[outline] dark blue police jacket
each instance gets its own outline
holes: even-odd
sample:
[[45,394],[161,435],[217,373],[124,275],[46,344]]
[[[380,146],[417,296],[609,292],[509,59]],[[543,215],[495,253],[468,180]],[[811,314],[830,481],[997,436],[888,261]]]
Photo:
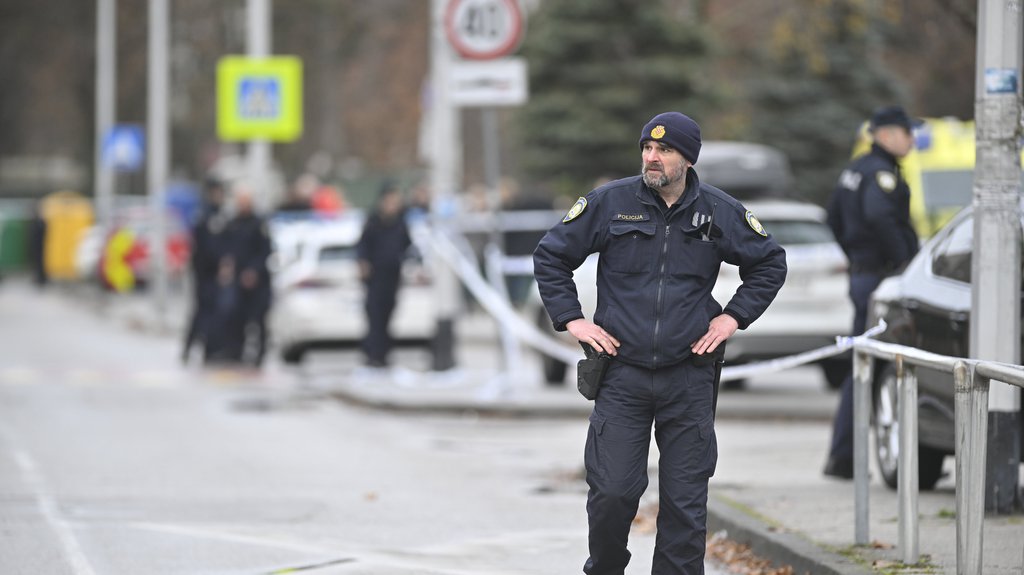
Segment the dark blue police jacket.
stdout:
[[690,356],[690,346],[708,330],[710,320],[724,311],[711,295],[722,261],[737,265],[743,282],[724,309],[744,329],[764,312],[784,282],[787,270],[784,250],[742,204],[719,189],[700,183],[693,169],[688,170],[686,191],[673,208],[667,208],[656,192],[645,185],[640,175],[604,184],[579,200],[563,221],[546,233],[534,253],[535,274],[543,301],[557,331],[565,331],[567,322],[583,317],[572,272],[592,253],[600,252],[597,281],[598,300],[594,321],[621,342],[618,359],[627,363],[652,369],[676,364]]
[[841,174],[828,206],[828,222],[837,240],[849,259],[852,273],[869,273],[887,275],[906,264],[918,251],[919,241],[910,221],[909,205],[910,199],[909,187],[900,174],[899,166],[895,157],[874,143],[871,152],[855,160]]

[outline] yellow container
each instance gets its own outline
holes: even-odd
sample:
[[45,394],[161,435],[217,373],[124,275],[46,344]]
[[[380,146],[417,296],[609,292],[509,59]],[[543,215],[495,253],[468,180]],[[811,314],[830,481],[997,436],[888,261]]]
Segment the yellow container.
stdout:
[[48,277],[55,280],[72,280],[77,278],[75,259],[78,243],[86,230],[93,225],[94,218],[92,204],[87,198],[78,193],[70,191],[60,191],[49,194],[42,201],[42,216],[46,223],[46,232],[44,240],[44,264]]

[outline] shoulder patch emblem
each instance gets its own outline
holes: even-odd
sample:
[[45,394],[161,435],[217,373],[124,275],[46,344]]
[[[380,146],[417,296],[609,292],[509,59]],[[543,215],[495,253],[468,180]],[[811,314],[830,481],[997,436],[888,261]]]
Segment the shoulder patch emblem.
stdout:
[[876,177],[878,184],[883,191],[887,192],[891,192],[896,188],[897,182],[897,178],[892,172],[884,171],[880,171],[876,173]]
[[839,185],[844,188],[850,190],[857,190],[860,186],[862,175],[861,173],[847,169],[842,172],[839,179]]
[[569,210],[563,219],[563,223],[567,223],[575,219],[584,211],[587,206],[587,201],[585,197],[579,197],[573,206]]
[[745,214],[745,218],[749,226],[757,233],[762,236],[767,237],[767,233],[759,221],[750,210],[747,210]]

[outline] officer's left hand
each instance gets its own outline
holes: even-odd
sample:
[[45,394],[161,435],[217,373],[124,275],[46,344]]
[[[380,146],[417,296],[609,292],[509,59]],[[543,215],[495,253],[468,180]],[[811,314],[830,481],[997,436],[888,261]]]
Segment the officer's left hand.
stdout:
[[715,351],[720,344],[733,335],[738,328],[738,324],[735,318],[727,314],[721,314],[711,320],[708,331],[691,346],[691,351],[695,354],[700,355]]

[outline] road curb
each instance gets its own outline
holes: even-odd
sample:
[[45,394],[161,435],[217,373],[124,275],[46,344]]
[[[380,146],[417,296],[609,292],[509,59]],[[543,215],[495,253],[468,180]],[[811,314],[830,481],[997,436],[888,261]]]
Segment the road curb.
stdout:
[[725,497],[713,495],[709,496],[707,524],[709,533],[725,530],[729,540],[749,546],[754,553],[780,566],[785,565],[791,566],[795,575],[870,575],[876,572],[848,558],[823,548],[811,542],[802,534],[783,530],[743,510],[740,505]]

